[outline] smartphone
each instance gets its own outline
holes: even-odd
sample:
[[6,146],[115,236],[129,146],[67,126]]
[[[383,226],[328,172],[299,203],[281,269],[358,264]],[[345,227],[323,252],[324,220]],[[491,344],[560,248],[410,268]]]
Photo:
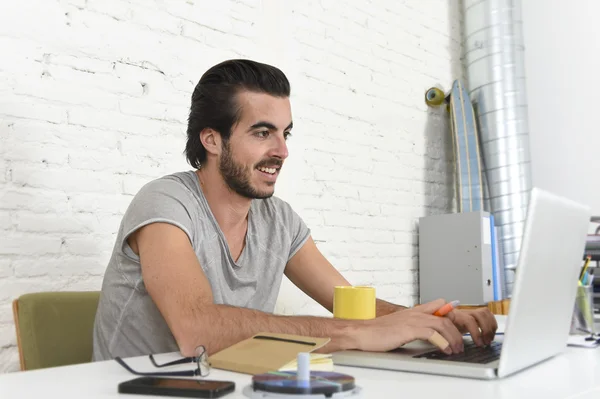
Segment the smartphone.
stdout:
[[184,379],[174,378],[152,377],[142,377],[123,382],[118,385],[118,392],[121,393],[168,396],[189,397],[196,398],[218,398],[228,394],[235,390],[235,383],[231,381]]

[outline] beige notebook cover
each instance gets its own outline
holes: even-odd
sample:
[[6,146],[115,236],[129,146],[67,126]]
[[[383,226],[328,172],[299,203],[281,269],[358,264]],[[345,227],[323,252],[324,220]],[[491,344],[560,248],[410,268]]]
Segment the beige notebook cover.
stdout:
[[253,375],[279,370],[295,361],[299,352],[312,352],[324,346],[329,342],[331,338],[318,338],[286,334],[260,333],[248,339],[239,342],[209,357],[211,367]]

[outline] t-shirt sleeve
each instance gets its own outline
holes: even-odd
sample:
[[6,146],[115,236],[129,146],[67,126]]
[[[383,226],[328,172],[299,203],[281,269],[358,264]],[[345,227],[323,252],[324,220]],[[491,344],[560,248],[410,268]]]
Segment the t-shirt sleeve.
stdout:
[[124,255],[138,262],[140,258],[132,251],[127,242],[128,237],[139,229],[149,224],[159,222],[168,223],[178,227],[185,232],[191,242],[193,242],[192,215],[193,194],[182,183],[168,179],[158,179],[147,184],[135,195],[124,216],[121,227],[122,231],[120,247]]
[[283,222],[287,229],[290,240],[290,249],[288,257],[288,262],[296,253],[306,242],[310,236],[311,232],[303,220],[292,208],[287,202],[282,201],[282,208],[281,206]]

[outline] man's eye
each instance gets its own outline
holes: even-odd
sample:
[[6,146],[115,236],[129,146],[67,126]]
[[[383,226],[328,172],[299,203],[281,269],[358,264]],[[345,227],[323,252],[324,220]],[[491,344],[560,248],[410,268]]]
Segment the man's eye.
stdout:
[[260,138],[266,138],[269,134],[269,132],[267,131],[257,131],[256,133],[255,131],[255,136],[256,136]]
[[289,132],[285,132],[284,135],[284,139],[287,140],[293,135]]

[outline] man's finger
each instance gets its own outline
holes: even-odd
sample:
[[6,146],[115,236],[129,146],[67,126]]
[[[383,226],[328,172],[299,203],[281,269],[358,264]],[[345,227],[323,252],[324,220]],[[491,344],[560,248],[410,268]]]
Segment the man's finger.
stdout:
[[428,339],[428,341],[439,348],[443,351],[448,354],[452,353],[449,342],[440,334],[436,331],[434,331]]
[[449,343],[454,353],[461,353],[464,349],[464,344],[462,334],[458,330],[451,320],[445,317],[441,317],[429,315],[424,315],[424,320],[422,325],[433,329],[442,335]]
[[495,315],[490,312],[489,312],[492,322],[492,328],[494,332],[498,329],[497,319],[496,319]]
[[449,319],[445,317],[442,318],[438,317],[444,329],[441,333],[442,333],[451,344],[454,351],[459,353],[464,351],[464,342],[462,334],[458,329],[456,325]]
[[481,329],[483,341],[488,346],[493,340],[495,336],[495,332],[497,328],[497,324],[495,322],[495,317],[486,309],[483,311],[476,311],[472,312],[472,316],[476,319]]
[[447,354],[452,354],[452,350],[448,341],[441,335],[433,329],[424,327],[414,328],[415,339],[420,339],[429,342],[437,347],[442,351]]
[[438,299],[427,303],[415,306],[413,309],[423,313],[433,314],[433,313],[446,304],[445,300],[443,299]]
[[476,345],[480,346],[484,345],[483,336],[482,338],[482,333],[479,328],[479,324],[473,316],[469,314],[465,314],[462,316],[464,324],[466,328],[469,332],[472,338]]

